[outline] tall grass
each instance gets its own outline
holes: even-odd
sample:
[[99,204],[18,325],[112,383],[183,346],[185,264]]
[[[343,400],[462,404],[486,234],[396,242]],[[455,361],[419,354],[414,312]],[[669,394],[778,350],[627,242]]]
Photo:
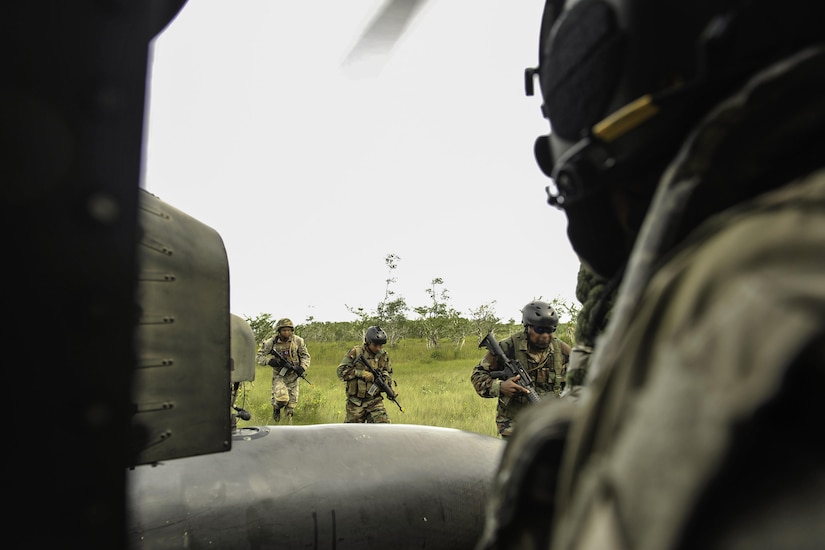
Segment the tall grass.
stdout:
[[[450,427],[496,437],[495,418],[496,399],[483,399],[476,394],[470,382],[471,370],[486,350],[468,344],[461,349],[445,348],[427,349],[423,339],[402,340],[395,348],[387,347],[393,367],[398,401],[403,408],[403,412],[391,401],[385,398],[385,405],[392,423],[396,423]],[[357,342],[314,342],[307,340],[307,345],[312,358],[310,367],[305,374],[311,383],[300,380],[300,396],[292,424],[303,425],[345,422],[345,385],[337,378],[336,369],[341,359]],[[243,383],[235,403],[250,412],[252,416],[249,421],[238,421],[238,427],[274,424],[270,402],[272,368],[257,366],[255,381]]]

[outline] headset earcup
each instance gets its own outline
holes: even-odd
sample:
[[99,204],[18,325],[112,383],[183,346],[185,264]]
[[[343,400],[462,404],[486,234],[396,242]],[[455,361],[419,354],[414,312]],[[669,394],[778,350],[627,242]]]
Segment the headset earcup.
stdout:
[[607,109],[617,89],[621,77],[624,44],[623,35],[613,8],[603,0],[582,0],[565,13],[554,25],[548,41],[545,37],[540,56],[540,83],[547,115],[551,120],[554,132],[563,139],[574,142],[582,138],[584,133],[607,114]]

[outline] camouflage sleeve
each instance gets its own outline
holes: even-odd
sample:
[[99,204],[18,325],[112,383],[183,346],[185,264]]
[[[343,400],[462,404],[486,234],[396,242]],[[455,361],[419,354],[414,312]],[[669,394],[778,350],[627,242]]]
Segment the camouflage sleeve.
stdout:
[[274,340],[274,337],[265,340],[260,347],[256,356],[256,361],[258,365],[264,366],[268,366],[268,362],[270,358],[269,352],[272,348]]
[[389,387],[393,387],[393,371],[391,361],[388,354],[386,357],[386,363],[382,373]]
[[567,367],[566,380],[566,386],[568,390],[583,385],[589,368],[590,357],[593,351],[593,347],[582,345],[575,345],[572,349],[569,363]]
[[493,378],[490,373],[494,368],[496,364],[496,360],[492,353],[488,352],[473,369],[470,380],[475,390],[479,396],[486,398],[497,398],[500,394],[500,387],[501,381]]
[[571,346],[559,338],[559,344],[561,351],[563,355],[563,363],[565,364],[569,363],[570,357],[572,350]]
[[359,352],[357,347],[351,349],[342,359],[336,370],[337,375],[339,379],[345,382],[358,377],[357,375],[359,370],[356,368],[355,363]]
[[302,367],[306,370],[308,370],[311,361],[311,357],[305,342],[304,338],[298,338],[297,343],[298,344],[297,353],[299,364]]

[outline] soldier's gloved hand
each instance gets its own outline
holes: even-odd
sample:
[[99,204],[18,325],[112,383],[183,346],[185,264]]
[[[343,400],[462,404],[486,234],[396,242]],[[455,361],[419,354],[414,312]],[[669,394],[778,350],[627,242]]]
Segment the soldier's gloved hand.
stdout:
[[281,365],[280,364],[275,358],[271,358],[270,360],[269,358],[268,365],[276,368]]
[[362,371],[362,378],[368,383],[372,383],[374,380],[374,376],[371,372],[364,370],[366,371]]
[[298,376],[299,376],[303,375],[306,370],[303,366],[299,365],[295,365],[294,368],[294,369]]

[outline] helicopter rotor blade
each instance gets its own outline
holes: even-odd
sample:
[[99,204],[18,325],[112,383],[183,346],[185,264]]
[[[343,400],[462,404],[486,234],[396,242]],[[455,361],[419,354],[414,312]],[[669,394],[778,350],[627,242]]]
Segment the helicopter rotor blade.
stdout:
[[357,41],[344,60],[343,65],[348,66],[360,63],[368,59],[375,59],[380,58],[384,60],[402,35],[417,12],[426,0],[388,0],[383,4]]

